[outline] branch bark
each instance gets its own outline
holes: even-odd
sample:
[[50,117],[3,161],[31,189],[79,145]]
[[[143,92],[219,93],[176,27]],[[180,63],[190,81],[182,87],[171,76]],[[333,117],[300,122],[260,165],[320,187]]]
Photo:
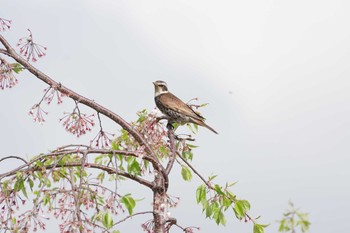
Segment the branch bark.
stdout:
[[169,122],[167,126],[168,132],[168,136],[169,140],[170,150],[169,161],[168,163],[165,171],[168,176],[173,166],[176,156],[175,138],[174,131],[172,126]]

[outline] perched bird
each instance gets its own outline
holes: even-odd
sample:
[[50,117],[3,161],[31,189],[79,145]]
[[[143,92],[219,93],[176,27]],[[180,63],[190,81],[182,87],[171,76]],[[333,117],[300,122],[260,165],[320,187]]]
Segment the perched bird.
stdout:
[[181,100],[171,93],[168,90],[166,82],[158,80],[153,83],[155,87],[155,101],[156,105],[160,110],[164,114],[168,117],[171,123],[176,122],[181,124],[188,123],[193,123],[207,128],[213,132],[218,134],[215,130],[203,122],[205,119],[194,111],[191,107],[186,104]]

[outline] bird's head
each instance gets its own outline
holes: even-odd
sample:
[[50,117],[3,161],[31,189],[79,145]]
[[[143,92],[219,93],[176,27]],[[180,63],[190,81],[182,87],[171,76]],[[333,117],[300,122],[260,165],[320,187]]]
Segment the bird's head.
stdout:
[[168,93],[167,83],[163,81],[159,80],[158,80],[154,82],[153,82],[155,89],[155,97],[159,95],[164,93]]

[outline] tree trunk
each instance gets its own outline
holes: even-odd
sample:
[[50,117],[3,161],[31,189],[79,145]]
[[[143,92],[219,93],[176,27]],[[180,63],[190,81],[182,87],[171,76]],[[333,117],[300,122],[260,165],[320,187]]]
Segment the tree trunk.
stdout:
[[153,209],[154,225],[154,229],[153,233],[164,233],[166,232],[165,225],[167,218],[167,200],[164,185],[164,179],[161,173],[160,172],[156,172],[155,180],[156,186],[157,187],[153,189]]

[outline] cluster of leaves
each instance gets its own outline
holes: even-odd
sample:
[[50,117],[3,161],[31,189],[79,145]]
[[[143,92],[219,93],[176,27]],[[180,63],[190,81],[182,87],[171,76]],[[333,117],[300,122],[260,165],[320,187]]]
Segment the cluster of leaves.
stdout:
[[289,201],[289,209],[287,209],[283,215],[283,219],[279,221],[280,225],[279,228],[279,232],[288,232],[295,233],[298,228],[300,228],[301,232],[306,233],[309,229],[311,224],[309,220],[308,219],[308,213],[304,213],[295,208],[293,203]]
[[235,195],[228,189],[236,183],[227,184],[223,187],[217,184],[212,184],[212,180],[217,176],[212,176],[208,178],[207,184],[203,184],[198,187],[196,193],[196,197],[197,203],[200,203],[207,218],[213,219],[218,225],[226,225],[226,219],[224,214],[227,210],[232,209],[237,219],[242,220],[244,218],[245,222],[252,221],[254,224],[254,233],[263,233],[265,229],[268,225],[259,224],[255,221],[260,217],[253,219],[246,213],[250,210],[250,203],[246,200],[237,199],[236,195]]

